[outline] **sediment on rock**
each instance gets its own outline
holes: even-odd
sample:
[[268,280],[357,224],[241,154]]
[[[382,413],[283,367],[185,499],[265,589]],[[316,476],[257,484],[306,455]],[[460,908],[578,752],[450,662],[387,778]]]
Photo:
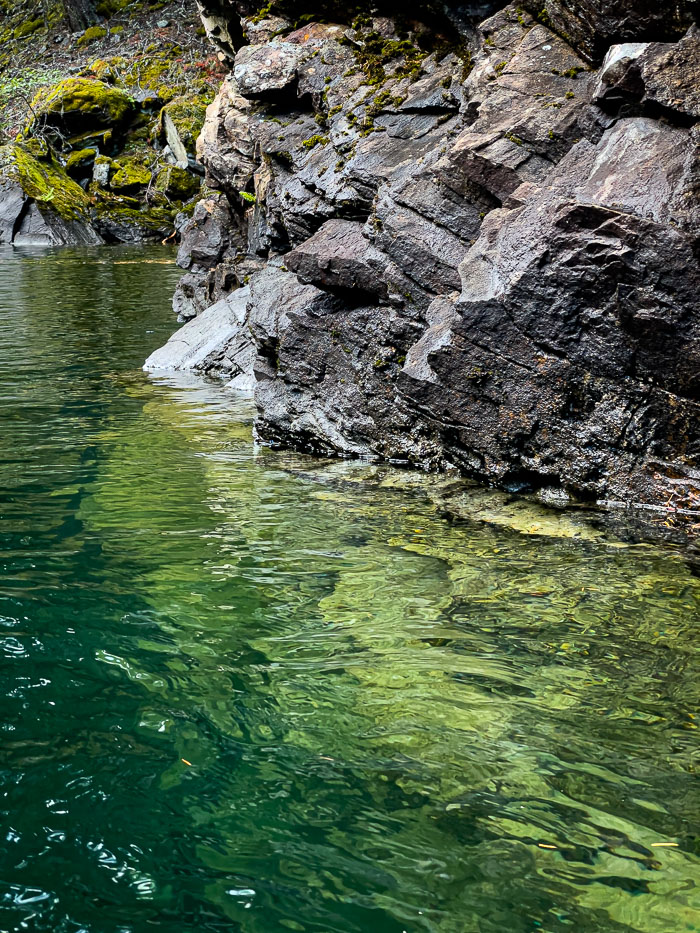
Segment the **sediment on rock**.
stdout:
[[700,494],[700,328],[698,314],[698,82],[700,43],[691,3],[665,11],[652,4],[549,1],[531,13],[528,4],[485,8],[448,6],[445,19],[406,19],[388,5],[344,17],[338,7],[300,25],[283,2],[253,16],[246,3],[200,3],[232,68],[208,114],[196,148],[212,192],[184,225],[178,261],[187,271],[174,302],[183,321],[249,284],[245,318],[219,354],[250,346],[259,437],[266,442],[326,453],[400,460],[429,469],[454,469],[512,490],[546,489],[556,496],[694,505]]

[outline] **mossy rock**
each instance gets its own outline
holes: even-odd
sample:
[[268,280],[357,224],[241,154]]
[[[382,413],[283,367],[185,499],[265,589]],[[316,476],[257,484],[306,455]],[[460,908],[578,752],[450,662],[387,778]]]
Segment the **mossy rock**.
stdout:
[[68,175],[74,178],[82,178],[89,174],[95,161],[98,151],[94,148],[85,148],[70,153],[65,164],[65,169]]
[[144,158],[139,156],[125,156],[113,162],[114,173],[110,180],[110,186],[113,190],[121,192],[137,192],[147,187],[152,182],[152,172]]
[[203,127],[206,114],[206,109],[210,101],[206,96],[201,95],[195,96],[181,96],[174,99],[161,109],[160,122],[162,138],[165,134],[166,115],[170,118],[187,152],[194,153],[197,139]]
[[79,185],[68,176],[62,166],[30,145],[14,143],[0,147],[0,183],[4,180],[17,182],[27,196],[36,201],[42,208],[52,211],[65,220],[87,220],[90,203],[88,196]]
[[105,83],[111,84],[116,82],[118,75],[111,62],[103,59],[96,59],[88,66],[80,72],[80,76],[93,77]]
[[200,180],[187,170],[176,166],[168,166],[159,172],[156,180],[155,189],[172,201],[186,201],[193,197],[200,190],[201,184]]
[[101,0],[96,6],[96,11],[98,15],[108,19],[115,14],[121,11],[130,4],[130,0]]
[[103,153],[113,150],[115,145],[113,131],[111,130],[91,131],[70,137],[66,147],[72,151],[90,148],[94,148]]
[[129,119],[135,108],[134,100],[123,91],[98,80],[81,77],[71,77],[51,88],[40,91],[33,100],[31,109],[35,117],[29,132],[54,128],[66,136],[104,128],[119,128]]
[[78,39],[77,44],[81,46],[87,45],[93,42],[101,40],[107,36],[108,32],[104,27],[98,26],[92,26],[85,30],[82,36]]
[[94,213],[94,225],[107,240],[122,242],[138,241],[146,239],[158,240],[164,238],[172,233],[174,221],[174,212],[170,209],[154,207],[138,209],[121,205],[107,200],[98,200]]

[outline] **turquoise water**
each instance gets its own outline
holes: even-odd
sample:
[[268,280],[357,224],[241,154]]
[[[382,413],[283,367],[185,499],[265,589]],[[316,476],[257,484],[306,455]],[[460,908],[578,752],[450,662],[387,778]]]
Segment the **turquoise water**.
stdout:
[[0,252],[0,839],[0,930],[111,933],[210,931],[349,933],[520,933],[542,931],[673,933],[700,930],[697,634],[700,581],[679,552],[627,544],[567,515],[555,516],[479,490],[466,491],[467,518],[445,517],[434,479],[361,464],[326,463],[253,445],[250,406],[209,382],[144,375],[140,362],[173,331],[168,301],[178,274],[165,250]]

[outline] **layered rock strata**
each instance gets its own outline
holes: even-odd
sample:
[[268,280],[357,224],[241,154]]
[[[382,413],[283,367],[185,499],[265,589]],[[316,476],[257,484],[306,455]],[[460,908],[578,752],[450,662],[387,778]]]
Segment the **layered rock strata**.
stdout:
[[545,14],[512,4],[475,25],[476,6],[447,9],[446,17],[361,14],[352,21],[293,23],[283,3],[266,16],[222,0],[204,7],[206,27],[231,60],[231,71],[210,110],[196,149],[212,191],[185,226],[178,260],[187,270],[174,303],[184,321],[247,285],[246,312],[235,333],[225,335],[219,358],[251,359],[260,439],[311,451],[404,461],[430,469],[453,469],[513,490],[545,489],[550,496],[696,505],[700,482],[700,387],[698,98],[700,43],[691,3],[677,3],[664,13],[657,4],[546,1]]

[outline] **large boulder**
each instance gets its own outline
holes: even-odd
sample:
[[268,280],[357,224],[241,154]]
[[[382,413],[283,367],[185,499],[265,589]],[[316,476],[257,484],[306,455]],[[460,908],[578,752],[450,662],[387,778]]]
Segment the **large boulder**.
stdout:
[[119,130],[133,113],[135,106],[133,99],[124,91],[96,79],[84,77],[71,77],[48,89],[39,92],[31,105],[32,121],[28,131],[34,135],[47,134],[65,138],[97,129]]
[[696,202],[692,169],[697,153],[697,135],[646,119],[628,119],[614,126],[596,146],[582,142],[565,158],[549,180],[523,203],[491,214],[461,267],[462,292],[446,325],[444,315],[409,353],[400,384],[406,402],[428,416],[424,422],[442,458],[508,486],[541,485],[593,497],[660,502],[670,482],[684,476],[691,483],[700,453],[700,326],[696,297],[700,279],[695,253]]
[[62,168],[37,146],[17,144],[0,146],[0,243],[11,243],[17,245],[89,245],[103,242],[90,221],[90,202],[82,188],[66,175]]

